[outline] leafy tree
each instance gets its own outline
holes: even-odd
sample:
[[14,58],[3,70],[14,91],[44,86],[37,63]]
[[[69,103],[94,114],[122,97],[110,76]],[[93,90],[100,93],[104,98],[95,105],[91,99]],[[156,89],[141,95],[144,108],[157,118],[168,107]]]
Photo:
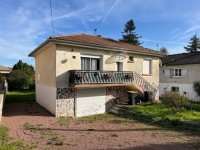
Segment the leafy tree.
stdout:
[[19,70],[25,73],[29,76],[34,76],[34,67],[31,65],[26,64],[28,63],[23,63],[22,60],[19,60],[18,63],[17,63],[13,66],[13,70]]
[[27,75],[28,75],[29,79],[28,81],[28,85],[26,85],[30,88],[28,89],[34,89],[35,87],[35,79],[34,81],[35,76],[34,78],[35,74],[34,67],[31,65],[26,64],[28,63],[23,63],[22,60],[20,60],[13,66],[13,70],[19,70]]
[[122,36],[121,40],[120,38],[119,40],[123,42],[129,43],[135,45],[139,45],[139,46],[143,44],[143,42],[141,43],[138,39],[142,37],[143,36],[138,36],[138,34],[137,34],[134,32],[133,32],[136,28],[134,24],[134,22],[132,19],[130,20],[125,24],[124,33]]
[[8,77],[7,79],[9,86],[8,85],[9,90],[18,90],[22,89],[29,84],[29,76],[23,72],[19,70],[14,70],[10,72]]
[[168,51],[165,47],[161,47],[160,50],[160,52],[165,53],[167,55],[169,55]]
[[184,49],[188,52],[197,52],[200,48],[200,40],[198,37],[197,39],[197,34],[195,34],[190,40],[189,45],[188,46],[184,46]]

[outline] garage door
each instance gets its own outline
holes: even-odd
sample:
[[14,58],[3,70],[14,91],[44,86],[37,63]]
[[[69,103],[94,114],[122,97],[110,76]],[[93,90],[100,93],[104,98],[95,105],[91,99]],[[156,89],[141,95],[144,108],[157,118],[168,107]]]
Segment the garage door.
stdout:
[[78,89],[77,91],[77,95],[75,103],[75,113],[76,117],[79,117],[92,115],[105,113],[105,98],[106,92],[105,88],[93,88],[91,89]]

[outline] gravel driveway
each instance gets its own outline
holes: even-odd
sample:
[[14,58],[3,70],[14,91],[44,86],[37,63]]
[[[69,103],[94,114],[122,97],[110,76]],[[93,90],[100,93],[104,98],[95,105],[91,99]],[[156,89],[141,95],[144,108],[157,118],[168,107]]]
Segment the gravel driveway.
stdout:
[[57,118],[53,116],[47,111],[36,103],[14,103],[10,104],[6,104],[3,111],[2,125],[9,127],[9,136],[14,139],[11,141],[23,140],[26,144],[30,145],[34,145],[37,147],[34,149],[50,149],[55,150],[59,149],[67,150],[65,149],[82,150],[84,149],[95,150],[107,149],[112,150],[119,149],[123,150],[128,149],[140,150],[144,149],[155,150],[171,150],[200,149],[200,135],[196,134],[189,133],[183,132],[179,132],[164,128],[153,126],[148,125],[138,122],[134,120],[130,120],[118,117],[114,115],[108,114],[94,116],[82,118]]

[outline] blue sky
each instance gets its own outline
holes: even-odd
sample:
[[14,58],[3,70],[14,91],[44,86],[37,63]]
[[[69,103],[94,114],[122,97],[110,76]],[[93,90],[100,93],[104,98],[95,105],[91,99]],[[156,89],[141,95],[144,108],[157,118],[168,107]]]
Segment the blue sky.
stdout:
[[[136,28],[135,32],[141,36],[140,41],[144,42],[143,46],[149,48],[156,50],[158,42],[158,48],[165,47],[167,48],[170,54],[181,53],[186,51],[182,48],[186,46],[192,36],[197,33],[200,38],[200,4],[199,0],[193,0],[191,1],[185,0],[110,0],[51,0],[54,24],[54,35],[75,34],[82,33],[94,35],[94,28],[97,28],[97,34],[115,39],[120,39],[126,22],[131,19],[134,20]],[[11,67],[20,60],[34,66],[35,62],[34,58],[28,57],[28,54],[49,37],[53,35],[49,0],[1,0],[0,5],[0,65]]]

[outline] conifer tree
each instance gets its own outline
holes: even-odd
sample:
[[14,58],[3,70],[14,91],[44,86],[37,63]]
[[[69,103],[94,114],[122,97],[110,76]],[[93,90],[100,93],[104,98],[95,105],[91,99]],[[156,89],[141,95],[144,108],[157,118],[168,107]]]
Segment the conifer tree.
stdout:
[[141,41],[137,40],[143,36],[137,36],[139,35],[134,32],[134,31],[136,28],[133,20],[132,19],[128,21],[125,25],[124,31],[121,39],[118,40],[135,45],[139,45],[139,46],[143,44],[143,42],[139,42]]
[[200,40],[197,36],[197,34],[195,34],[190,40],[189,45],[184,47],[184,49],[188,52],[195,52],[199,51],[200,47]]

